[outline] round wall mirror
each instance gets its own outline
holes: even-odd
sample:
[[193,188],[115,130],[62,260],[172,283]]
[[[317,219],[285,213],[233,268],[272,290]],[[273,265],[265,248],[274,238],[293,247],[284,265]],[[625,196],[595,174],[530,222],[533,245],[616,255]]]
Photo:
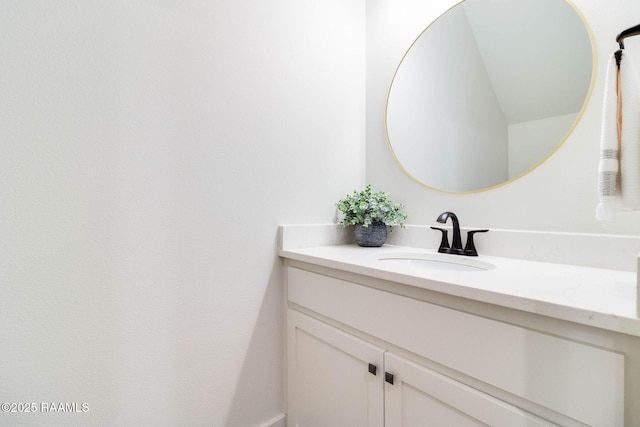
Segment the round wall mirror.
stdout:
[[593,86],[594,55],[589,31],[579,13],[566,0],[466,0],[450,9],[422,32],[406,53],[397,69],[388,95],[385,124],[391,150],[405,172],[428,187],[449,192],[470,192],[489,189],[513,180],[532,170],[552,154],[570,133],[582,114]]

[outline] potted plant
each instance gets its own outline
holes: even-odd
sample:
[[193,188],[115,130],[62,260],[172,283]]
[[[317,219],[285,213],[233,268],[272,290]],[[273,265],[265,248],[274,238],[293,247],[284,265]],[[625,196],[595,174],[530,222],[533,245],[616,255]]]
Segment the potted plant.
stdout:
[[339,223],[344,226],[354,225],[355,238],[357,245],[369,247],[379,247],[385,243],[387,236],[387,226],[391,232],[394,226],[404,227],[407,216],[403,211],[405,205],[395,204],[391,201],[388,193],[382,192],[373,192],[368,184],[365,189],[359,192],[355,191],[338,202],[336,206],[343,216]]

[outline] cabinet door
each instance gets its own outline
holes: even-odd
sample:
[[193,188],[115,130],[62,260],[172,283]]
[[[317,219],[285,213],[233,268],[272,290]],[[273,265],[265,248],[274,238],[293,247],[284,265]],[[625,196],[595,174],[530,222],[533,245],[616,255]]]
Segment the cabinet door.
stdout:
[[555,425],[445,376],[393,354],[386,352],[385,357],[385,371],[389,381],[385,385],[385,427],[403,427],[454,426],[458,427],[477,426],[509,427],[528,426],[548,426]]
[[383,350],[329,325],[289,309],[288,313],[287,352],[287,381],[288,427],[318,427],[382,427],[384,423]]

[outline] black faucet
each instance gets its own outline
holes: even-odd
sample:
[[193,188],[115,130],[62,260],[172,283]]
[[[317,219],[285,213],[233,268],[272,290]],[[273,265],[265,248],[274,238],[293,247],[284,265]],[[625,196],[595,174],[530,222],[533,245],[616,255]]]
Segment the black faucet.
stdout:
[[437,222],[445,224],[448,219],[451,218],[453,225],[453,240],[450,248],[440,248],[439,251],[440,253],[440,249],[445,249],[444,253],[457,254],[463,254],[463,251],[460,232],[459,221],[456,215],[452,212],[446,212],[442,213],[437,219]]
[[448,230],[436,227],[431,227],[431,228],[442,232],[442,240],[438,252],[443,253],[459,255],[478,256],[473,237],[475,233],[484,232],[488,232],[488,229],[467,231],[467,240],[464,250],[462,247],[461,235],[460,230],[459,221],[455,213],[448,211],[443,213],[437,218],[437,222],[445,224],[448,219],[451,218],[453,225],[453,239],[450,247],[449,245],[448,238]]

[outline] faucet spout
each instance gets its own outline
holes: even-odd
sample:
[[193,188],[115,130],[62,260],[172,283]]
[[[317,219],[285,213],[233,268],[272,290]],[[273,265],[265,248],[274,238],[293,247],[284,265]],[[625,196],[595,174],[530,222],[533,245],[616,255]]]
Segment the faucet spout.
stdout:
[[450,248],[446,249],[447,253],[456,254],[463,254],[464,252],[462,247],[461,236],[460,230],[459,221],[455,213],[447,211],[443,213],[437,218],[437,222],[444,224],[450,217],[453,224],[453,238],[452,243]]

